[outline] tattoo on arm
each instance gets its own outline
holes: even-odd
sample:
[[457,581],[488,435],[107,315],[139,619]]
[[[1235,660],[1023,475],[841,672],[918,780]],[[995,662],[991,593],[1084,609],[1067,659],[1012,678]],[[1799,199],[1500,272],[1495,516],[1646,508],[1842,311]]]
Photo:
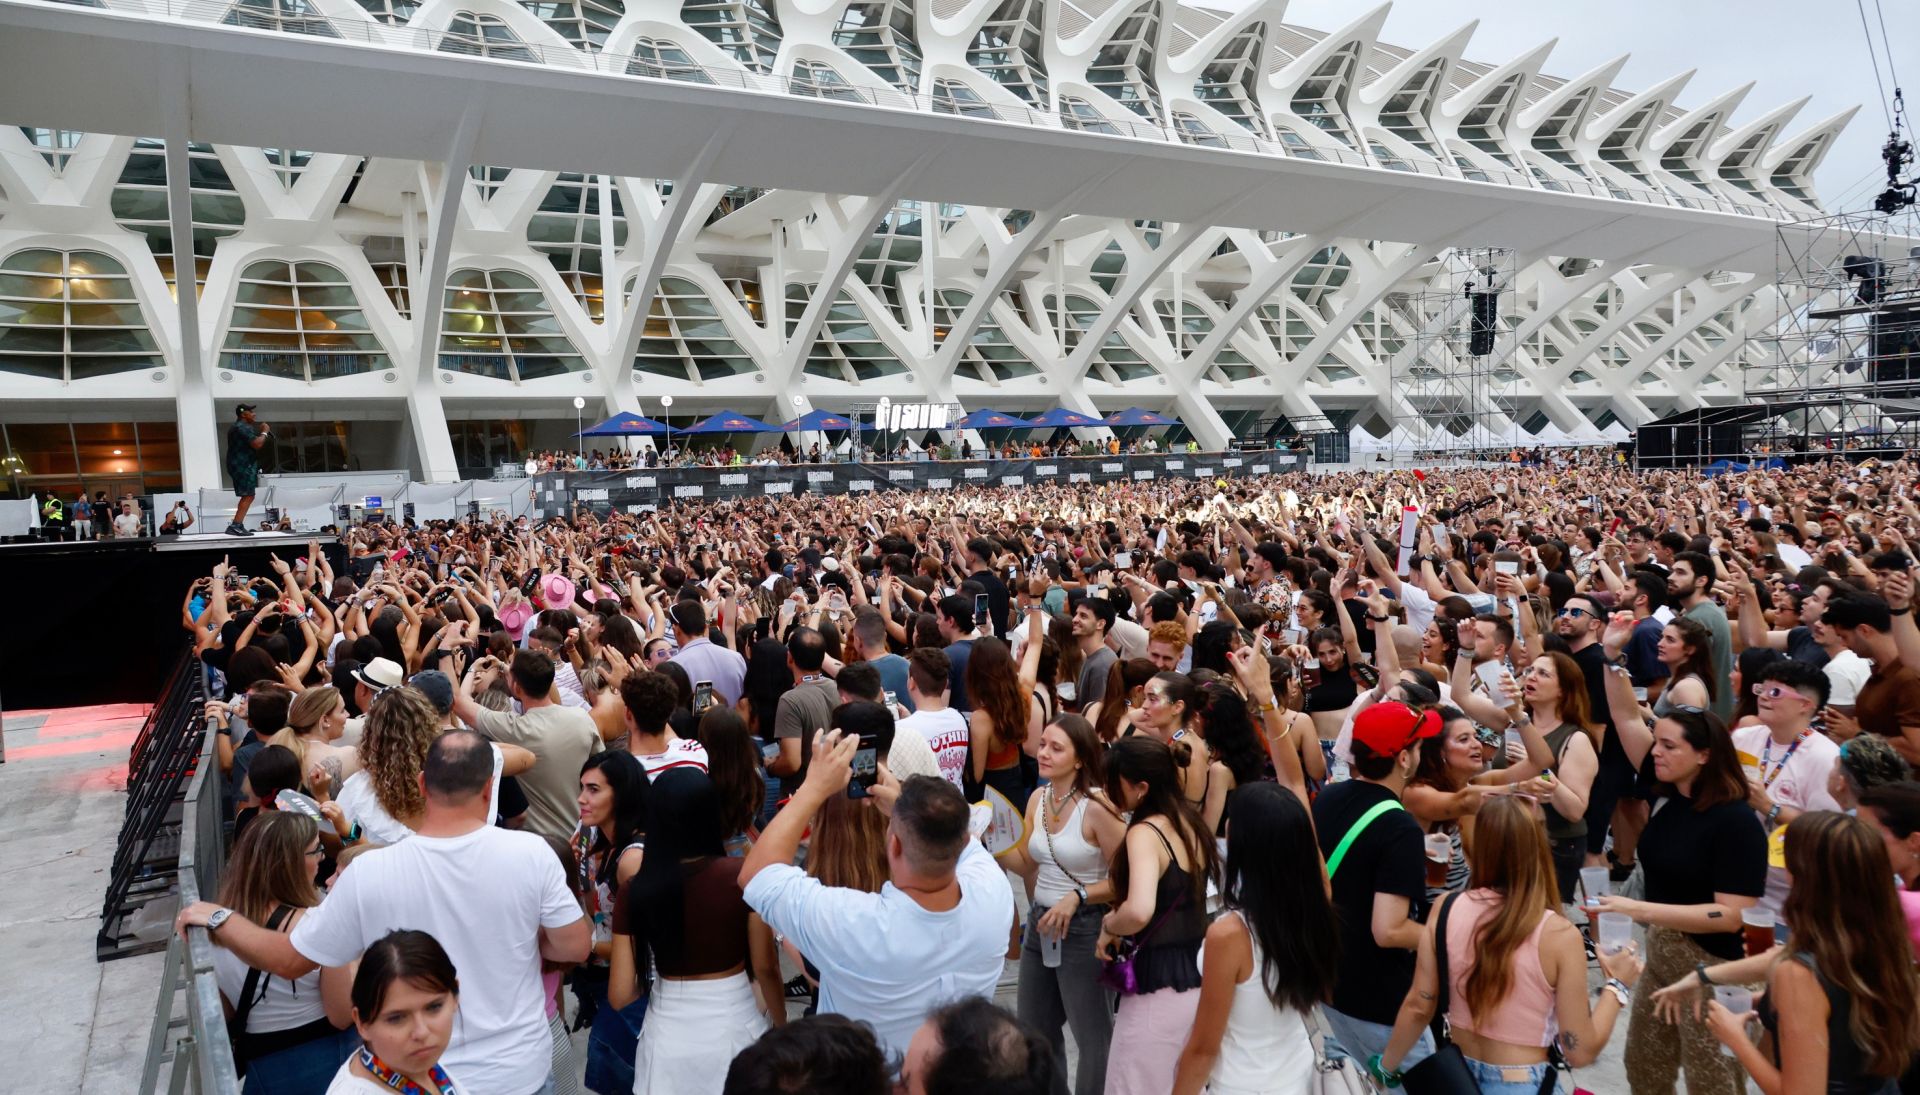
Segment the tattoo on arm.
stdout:
[[1570,1053],[1576,1050],[1579,1042],[1578,1036],[1571,1032],[1563,1031],[1560,1036],[1561,1046],[1563,1052]]
[[1436,998],[1434,994],[1429,992],[1422,991],[1418,994],[1424,1001],[1434,1001]]
[[1724,913],[1719,910],[1713,910],[1706,913],[1708,919],[1720,919],[1724,917]]

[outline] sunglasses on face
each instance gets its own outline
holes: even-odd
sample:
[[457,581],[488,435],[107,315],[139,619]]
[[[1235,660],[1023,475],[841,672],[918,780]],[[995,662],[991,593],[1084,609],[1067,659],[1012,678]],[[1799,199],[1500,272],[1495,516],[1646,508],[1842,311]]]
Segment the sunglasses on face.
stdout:
[[1753,685],[1751,691],[1757,697],[1774,701],[1786,698],[1803,699],[1807,698],[1797,691],[1782,685],[1761,683]]
[[1559,617],[1573,617],[1588,616],[1593,615],[1588,610],[1577,607],[1564,607],[1556,615]]

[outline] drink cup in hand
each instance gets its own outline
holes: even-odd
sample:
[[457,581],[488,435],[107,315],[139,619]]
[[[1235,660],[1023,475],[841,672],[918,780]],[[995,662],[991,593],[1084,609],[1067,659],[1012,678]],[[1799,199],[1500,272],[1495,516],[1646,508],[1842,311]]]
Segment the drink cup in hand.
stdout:
[[1580,878],[1585,897],[1585,906],[1589,909],[1597,908],[1599,899],[1610,894],[1610,872],[1606,866],[1581,867]]

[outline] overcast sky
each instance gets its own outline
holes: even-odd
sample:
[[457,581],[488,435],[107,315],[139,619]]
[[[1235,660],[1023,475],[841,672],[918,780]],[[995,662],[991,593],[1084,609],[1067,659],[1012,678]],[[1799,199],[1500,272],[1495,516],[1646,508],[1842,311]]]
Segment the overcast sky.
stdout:
[[[1568,79],[1622,54],[1631,55],[1614,86],[1638,91],[1691,68],[1698,70],[1677,101],[1681,107],[1693,107],[1752,80],[1756,84],[1731,120],[1737,126],[1802,95],[1812,98],[1789,123],[1786,136],[1852,105],[1861,107],[1814,177],[1818,191],[1829,210],[1868,208],[1884,177],[1878,153],[1888,130],[1855,0],[1424,0],[1401,0],[1388,15],[1381,41],[1418,50],[1476,18],[1480,22],[1465,51],[1466,58],[1498,65],[1550,39],[1559,39],[1542,71]],[[1909,104],[1920,108],[1920,4],[1912,0],[1881,0],[1895,68],[1904,79]],[[1287,22],[1331,33],[1374,8],[1351,0],[1289,0]],[[1863,0],[1877,50],[1884,50],[1873,0]],[[1247,5],[1241,0],[1201,0],[1208,5],[1235,11]],[[1889,98],[1894,87],[1881,52],[1881,75]]]

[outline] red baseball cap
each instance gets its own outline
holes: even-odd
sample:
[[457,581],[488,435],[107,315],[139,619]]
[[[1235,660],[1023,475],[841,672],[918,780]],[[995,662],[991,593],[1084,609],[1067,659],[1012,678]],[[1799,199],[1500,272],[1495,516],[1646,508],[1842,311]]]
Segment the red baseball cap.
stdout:
[[1438,735],[1442,728],[1442,719],[1435,710],[1417,711],[1402,702],[1382,702],[1368,707],[1355,716],[1353,739],[1366,745],[1374,755],[1387,757],[1396,756],[1420,740]]

